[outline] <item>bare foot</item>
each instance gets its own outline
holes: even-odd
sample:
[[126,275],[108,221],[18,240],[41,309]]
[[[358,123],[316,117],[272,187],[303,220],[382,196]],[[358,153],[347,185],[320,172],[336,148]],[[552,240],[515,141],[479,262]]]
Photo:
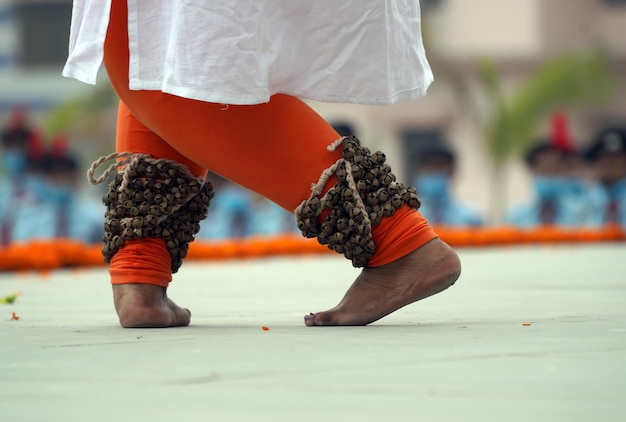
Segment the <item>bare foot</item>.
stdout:
[[306,326],[365,325],[375,321],[409,304],[440,292],[452,285],[458,279],[461,269],[460,261],[457,255],[449,246],[439,239],[435,239],[410,254],[389,264],[379,267],[365,267],[337,306],[329,310],[305,316]]
[[113,285],[113,292],[115,308],[119,317],[120,325],[126,328],[159,328],[179,326],[187,326],[190,322],[190,310],[181,308],[167,297],[166,288],[154,285],[146,284],[121,284],[119,285]]

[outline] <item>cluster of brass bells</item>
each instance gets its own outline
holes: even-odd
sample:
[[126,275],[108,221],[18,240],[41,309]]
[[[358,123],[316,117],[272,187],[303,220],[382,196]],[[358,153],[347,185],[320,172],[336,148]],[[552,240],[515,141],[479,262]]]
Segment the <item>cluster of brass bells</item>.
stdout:
[[300,205],[296,211],[297,224],[305,237],[312,238],[316,237],[320,243],[350,259],[354,267],[365,267],[376,250],[376,245],[372,237],[372,226],[378,224],[383,216],[389,217],[405,204],[414,209],[418,209],[420,205],[415,188],[405,186],[397,181],[383,153],[378,151],[372,154],[368,148],[362,147],[357,137],[343,137],[342,142],[342,158],[331,168],[338,182],[321,197],[315,193]]
[[212,185],[193,176],[177,163],[163,159],[158,160],[142,158],[125,167],[109,185],[102,202],[106,205],[104,245],[102,251],[106,262],[110,262],[112,258],[128,240],[141,239],[148,237],[163,238],[171,257],[171,269],[174,274],[182,264],[182,260],[187,254],[188,246],[200,229],[199,222],[206,218],[210,201],[214,195]]

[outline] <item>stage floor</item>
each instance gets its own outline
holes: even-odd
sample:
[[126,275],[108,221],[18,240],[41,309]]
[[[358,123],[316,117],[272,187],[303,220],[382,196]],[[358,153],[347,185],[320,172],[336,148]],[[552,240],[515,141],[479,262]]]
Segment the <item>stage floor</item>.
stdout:
[[[412,305],[367,327],[304,327],[302,315],[335,306],[358,272],[347,260],[333,256],[292,257],[183,264],[170,289],[170,297],[193,312],[191,327],[167,329],[121,329],[114,313],[106,268],[69,270],[48,273],[0,273],[0,297],[19,290],[23,293],[14,304],[0,305],[0,419],[7,421],[289,421],[578,421],[624,421],[626,411],[626,244],[535,246],[459,250],[464,270],[458,283],[441,294]],[[13,311],[20,320],[11,320]]]

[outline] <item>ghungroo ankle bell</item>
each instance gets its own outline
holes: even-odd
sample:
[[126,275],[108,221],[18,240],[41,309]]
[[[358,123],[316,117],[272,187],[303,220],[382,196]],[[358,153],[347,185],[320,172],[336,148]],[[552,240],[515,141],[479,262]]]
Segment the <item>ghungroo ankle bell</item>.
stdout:
[[[320,243],[350,259],[354,267],[364,267],[376,251],[376,244],[372,237],[372,227],[380,222],[382,216],[391,217],[398,208],[406,204],[413,209],[418,209],[420,205],[415,188],[405,186],[397,181],[383,153],[378,151],[372,154],[368,148],[362,147],[357,137],[343,137],[327,148],[331,151],[343,145],[342,158],[323,172],[317,184],[313,186],[310,198],[302,202],[295,212],[298,227],[306,238],[316,238]],[[334,174],[338,182],[323,195],[321,195],[329,179]]]
[[[154,159],[146,154],[117,153],[100,159],[93,164],[88,174],[91,184],[102,183],[116,168],[120,169],[115,178],[109,185],[102,202],[106,205],[104,245],[102,251],[105,261],[110,262],[113,257],[124,245],[126,241],[149,237],[160,238],[164,240],[170,254],[172,274],[177,272],[187,254],[189,243],[193,241],[200,228],[199,222],[206,218],[210,201],[214,195],[212,185],[201,178],[193,176],[185,166],[172,160]],[[98,179],[94,179],[93,174],[95,170],[101,163],[116,158],[123,158],[107,170]]]

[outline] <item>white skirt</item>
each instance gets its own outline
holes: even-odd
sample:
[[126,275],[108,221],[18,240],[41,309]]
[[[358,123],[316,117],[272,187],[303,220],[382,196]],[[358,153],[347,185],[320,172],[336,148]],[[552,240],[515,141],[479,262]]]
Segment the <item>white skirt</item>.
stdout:
[[[267,102],[272,94],[281,93],[320,101],[386,105],[423,96],[433,79],[423,48],[420,24],[419,0],[128,0],[129,16],[130,90],[156,90],[187,98],[225,104],[255,104]],[[103,45],[109,18],[110,0],[74,0],[69,55],[62,75],[93,84],[102,62]]]

